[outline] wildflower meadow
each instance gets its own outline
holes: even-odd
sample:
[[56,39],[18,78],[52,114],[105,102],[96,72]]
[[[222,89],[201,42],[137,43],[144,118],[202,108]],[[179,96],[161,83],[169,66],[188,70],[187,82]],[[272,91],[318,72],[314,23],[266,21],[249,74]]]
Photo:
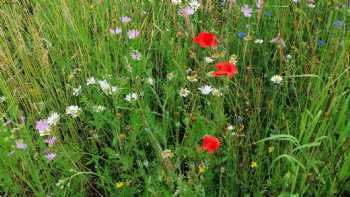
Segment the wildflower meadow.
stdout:
[[322,196],[350,196],[350,1],[343,0],[0,0],[0,197],[21,196],[25,197],[134,196],[184,197],[207,196],[219,197],[230,196],[272,196],[281,197]]

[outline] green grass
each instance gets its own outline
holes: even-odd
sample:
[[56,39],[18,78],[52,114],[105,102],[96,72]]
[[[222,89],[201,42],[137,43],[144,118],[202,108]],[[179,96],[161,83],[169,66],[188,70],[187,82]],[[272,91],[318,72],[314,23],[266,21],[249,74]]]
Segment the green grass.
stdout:
[[[0,95],[7,99],[0,104],[0,196],[213,196],[350,196],[350,63],[349,7],[338,7],[342,1],[332,0],[318,1],[315,8],[311,8],[303,1],[296,5],[290,0],[266,0],[263,16],[258,20],[255,1],[242,0],[230,6],[221,7],[217,1],[206,0],[190,19],[191,28],[196,35],[203,30],[218,36],[219,45],[217,49],[208,48],[204,49],[193,43],[190,30],[183,17],[178,15],[179,6],[172,5],[170,0],[57,0],[13,1],[1,0],[0,8]],[[57,138],[57,143],[48,149],[58,155],[50,162],[45,157],[45,151],[48,147],[35,128],[37,121],[48,117],[52,111],[60,114],[59,124],[51,128],[51,135]],[[224,77],[210,77],[207,73],[215,70],[215,63],[229,59],[236,54],[239,73],[231,79]],[[223,145],[214,154],[198,151],[202,137],[207,134],[218,137]],[[110,84],[118,87],[116,94],[106,95],[98,85],[86,86],[86,81],[90,76],[99,80],[106,79]],[[198,88],[206,84],[221,90],[222,96],[202,95]],[[82,111],[76,119],[66,115],[66,107],[70,105],[78,105]],[[252,17],[245,18],[239,8],[244,4],[249,4],[253,9]],[[287,47],[283,48],[270,42],[279,32]],[[137,28],[141,32],[138,38],[129,41],[126,31]],[[133,91],[139,94],[139,99],[129,103],[124,97]],[[136,49],[143,55],[140,61],[131,60],[130,53]],[[274,75],[280,75],[284,78],[281,84],[274,84],[269,79]],[[123,33],[119,35],[111,35],[109,28],[122,27]],[[20,138],[28,146],[25,150],[17,149],[15,145]],[[119,18],[124,15],[132,17],[131,23],[122,25]],[[179,95],[180,88],[186,88],[192,93],[184,98]],[[102,113],[93,111],[97,104],[106,108]],[[188,81],[188,75],[197,74],[197,82]],[[83,88],[78,96],[73,96],[73,89],[79,87]],[[215,62],[206,64],[204,57],[215,57]],[[338,19],[344,22],[343,26],[337,28],[333,25]],[[170,150],[174,157],[164,158],[165,150]],[[238,32],[246,32],[248,36],[240,40]],[[264,44],[255,44],[254,39],[264,39]],[[321,39],[325,41],[324,47],[318,43]],[[155,84],[148,83],[148,78],[152,78]],[[23,115],[27,120],[21,121]]]

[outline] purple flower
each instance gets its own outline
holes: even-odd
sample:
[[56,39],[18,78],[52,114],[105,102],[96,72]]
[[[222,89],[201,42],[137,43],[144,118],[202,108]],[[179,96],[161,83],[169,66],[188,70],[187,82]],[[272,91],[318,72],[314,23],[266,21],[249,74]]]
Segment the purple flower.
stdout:
[[56,141],[56,137],[50,137],[46,139],[45,140],[45,144],[46,142],[49,146],[53,146],[54,145]]
[[48,135],[49,133],[50,128],[48,123],[47,120],[40,120],[36,122],[36,128],[39,132],[40,136]]
[[138,30],[132,29],[133,30],[129,30],[128,33],[128,38],[130,39],[134,39],[139,36],[140,32]]
[[16,148],[18,149],[22,149],[23,150],[27,148],[27,144],[23,143],[23,140],[19,139],[20,140],[16,140]]
[[52,161],[56,156],[56,153],[51,152],[47,150],[45,151],[46,153],[45,152],[45,157],[48,161]]
[[128,16],[124,16],[120,17],[121,22],[124,23],[129,23],[131,20],[132,19]]
[[132,59],[135,60],[140,60],[141,58],[141,53],[137,51],[133,51],[131,54]]
[[118,27],[114,28],[116,29],[111,29],[109,30],[111,34],[116,35],[120,34],[121,32],[122,34],[122,29]]
[[247,5],[245,3],[245,5],[241,7],[241,11],[245,17],[251,17],[252,15],[252,8],[251,8]]
[[187,6],[179,10],[178,14],[182,16],[188,16],[193,15],[195,11],[193,7],[189,6]]

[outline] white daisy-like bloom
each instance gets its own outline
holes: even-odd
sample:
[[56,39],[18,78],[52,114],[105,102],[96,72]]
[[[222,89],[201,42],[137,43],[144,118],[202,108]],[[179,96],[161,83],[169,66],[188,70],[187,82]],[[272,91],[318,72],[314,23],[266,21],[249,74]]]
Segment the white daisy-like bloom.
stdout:
[[177,5],[179,5],[181,2],[181,0],[171,0],[172,4]]
[[194,9],[195,12],[198,8],[199,10],[200,4],[197,0],[193,0],[188,3],[188,5]]
[[174,73],[171,72],[167,74],[167,78],[168,80],[172,80],[174,77]]
[[316,7],[316,4],[312,3],[310,3],[309,2],[308,7],[313,9],[314,8]]
[[0,103],[2,103],[6,101],[6,97],[4,96],[0,96]]
[[287,56],[286,54],[286,58],[289,60],[293,58],[292,57],[289,53]]
[[112,86],[105,80],[99,80],[98,83],[102,91],[107,95],[111,95],[117,92],[118,88],[116,86]]
[[96,84],[96,81],[94,77],[90,77],[89,79],[88,77],[86,84],[87,86]]
[[190,93],[190,91],[186,88],[181,88],[179,91],[179,95],[182,97],[187,97]]
[[101,105],[96,105],[98,106],[93,106],[93,111],[97,113],[102,112],[107,108]]
[[205,85],[203,86],[197,89],[199,89],[201,93],[201,94],[206,95],[208,95],[213,91],[213,87],[212,87],[208,85]]
[[209,63],[207,64],[214,62],[214,60],[210,57],[205,57],[204,59],[206,63]]
[[300,1],[298,0],[291,0],[295,3],[298,3]]
[[53,126],[57,125],[60,119],[60,115],[56,112],[52,112],[48,118],[47,119],[47,123],[50,125],[48,126]]
[[122,33],[122,29],[118,27],[114,28],[116,29],[109,29],[110,33],[113,35],[117,35],[121,33]]
[[66,114],[74,118],[78,117],[81,111],[82,111],[81,108],[76,105],[71,105],[67,107],[66,110]]
[[73,96],[79,96],[81,92],[81,86],[80,86],[76,88],[73,88]]
[[149,76],[146,80],[147,83],[152,86],[154,85],[154,79],[150,77]]
[[219,97],[223,96],[222,92],[216,88],[213,88],[212,93],[213,95]]
[[232,131],[234,129],[233,125],[229,124],[230,125],[226,125],[228,126],[226,127],[228,131]]
[[280,84],[283,80],[282,76],[278,75],[275,75],[271,77],[271,81],[276,84]]
[[257,44],[262,44],[264,41],[261,39],[257,39],[253,42]]
[[129,94],[125,96],[125,100],[129,102],[136,101],[139,97],[137,93],[133,92],[131,93],[129,93]]

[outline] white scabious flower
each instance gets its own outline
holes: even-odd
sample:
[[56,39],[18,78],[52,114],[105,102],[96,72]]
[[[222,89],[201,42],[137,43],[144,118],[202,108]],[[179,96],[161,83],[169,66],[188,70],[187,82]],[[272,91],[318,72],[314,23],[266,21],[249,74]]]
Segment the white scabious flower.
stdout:
[[76,88],[73,88],[73,96],[79,96],[81,92],[81,86],[80,86]]
[[197,0],[193,0],[188,3],[188,5],[194,9],[195,12],[198,8],[199,10],[200,4]]
[[259,44],[263,44],[264,40],[260,39],[256,39],[254,42],[254,43]]
[[179,91],[179,95],[182,97],[187,97],[190,93],[190,91],[186,88],[181,88]]
[[316,7],[316,4],[312,3],[307,4],[308,7],[313,9],[314,8]]
[[222,92],[219,90],[215,88],[213,88],[212,93],[213,95],[219,97],[223,96]]
[[206,95],[208,95],[213,91],[213,87],[212,87],[208,85],[205,85],[203,86],[197,89],[199,89],[201,93],[201,94]]
[[166,76],[168,80],[170,80],[174,79],[174,73],[171,72],[166,75],[168,76]]
[[111,95],[115,93],[117,93],[115,92],[119,89],[115,86],[111,86],[106,80],[99,80],[98,82],[101,89],[106,95]]
[[52,112],[48,118],[47,119],[47,123],[50,125],[48,126],[53,126],[57,125],[60,119],[60,115],[56,112]]
[[66,109],[66,114],[74,118],[78,117],[81,111],[81,108],[75,105],[71,105],[72,106],[68,106]]
[[96,84],[96,81],[94,77],[90,77],[89,79],[88,77],[86,84],[87,86]]
[[204,59],[207,64],[208,62],[208,64],[213,62],[214,60],[210,57],[205,57],[205,59]]
[[2,103],[6,101],[6,97],[4,96],[0,96],[0,103]]
[[131,94],[130,92],[127,96],[126,94],[125,100],[129,102],[136,101],[138,98],[139,97],[137,93],[133,92]]
[[181,2],[181,0],[171,0],[172,4],[177,5],[179,5]]
[[97,113],[102,112],[107,108],[101,105],[96,105],[98,106],[93,106],[93,111]]
[[275,75],[271,77],[271,81],[276,84],[280,84],[283,80],[282,76],[278,75]]
[[149,85],[153,86],[154,84],[154,79],[150,77],[149,76],[146,80]]

